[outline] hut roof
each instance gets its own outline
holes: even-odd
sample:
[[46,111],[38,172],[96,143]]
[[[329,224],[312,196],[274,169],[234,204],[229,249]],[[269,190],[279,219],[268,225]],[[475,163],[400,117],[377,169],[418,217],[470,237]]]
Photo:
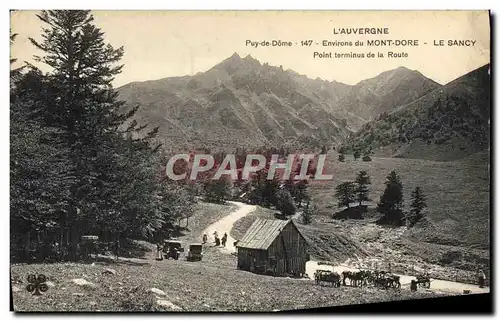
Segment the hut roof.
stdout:
[[240,241],[237,243],[237,247],[255,249],[261,249],[265,250],[269,247],[279,234],[286,225],[292,221],[290,220],[277,220],[257,218]]

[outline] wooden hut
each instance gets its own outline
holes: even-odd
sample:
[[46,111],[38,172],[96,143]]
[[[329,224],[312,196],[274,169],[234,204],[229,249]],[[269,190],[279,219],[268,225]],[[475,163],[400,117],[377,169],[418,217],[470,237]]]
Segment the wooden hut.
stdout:
[[305,264],[309,260],[308,245],[305,239],[292,220],[278,220],[257,218],[248,230],[242,239],[237,243],[238,263],[238,269],[240,269],[262,274],[267,274],[279,276],[287,275],[302,276],[305,274]]

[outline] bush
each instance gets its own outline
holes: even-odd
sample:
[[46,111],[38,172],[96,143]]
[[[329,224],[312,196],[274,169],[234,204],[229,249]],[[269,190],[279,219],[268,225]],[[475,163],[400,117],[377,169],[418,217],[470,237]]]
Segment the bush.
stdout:
[[454,262],[454,261],[458,261],[462,259],[462,253],[458,251],[449,251],[445,253],[444,253],[440,261],[441,264],[450,264]]
[[368,155],[364,155],[366,156],[363,156],[362,160],[365,161],[371,161],[371,157]]

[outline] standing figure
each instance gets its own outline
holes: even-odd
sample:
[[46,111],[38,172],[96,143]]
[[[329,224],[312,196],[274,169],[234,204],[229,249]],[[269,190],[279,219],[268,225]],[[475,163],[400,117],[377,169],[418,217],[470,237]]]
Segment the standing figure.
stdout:
[[417,291],[417,281],[415,280],[411,280],[410,289],[413,292]]
[[207,243],[208,237],[206,233],[204,233],[203,236],[202,240],[202,244],[203,244]]
[[215,246],[220,246],[220,240],[216,235],[215,240]]
[[116,238],[114,244],[114,250],[116,259],[117,261],[119,257],[120,247],[120,242],[118,238]]
[[227,233],[224,233],[223,237],[222,238],[222,246],[224,247],[226,246],[227,238]]
[[218,239],[218,235],[217,231],[214,231],[213,236],[214,234],[214,240],[216,241]]
[[162,243],[157,243],[157,255],[156,260],[160,261],[164,259],[163,256],[163,248],[161,244]]
[[482,288],[484,287],[484,285],[486,277],[483,271],[484,270],[479,270],[478,276],[479,282],[479,287]]

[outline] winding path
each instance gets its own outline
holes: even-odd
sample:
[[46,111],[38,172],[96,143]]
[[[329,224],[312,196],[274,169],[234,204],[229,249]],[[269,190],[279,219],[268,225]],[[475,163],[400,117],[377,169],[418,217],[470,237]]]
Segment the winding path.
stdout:
[[[256,210],[256,206],[238,202],[230,202],[238,207],[238,209],[225,217],[207,227],[204,231],[209,237],[209,242],[213,242],[213,234],[216,230],[220,238],[225,232],[229,234],[226,247],[220,247],[221,251],[229,254],[237,251],[233,244],[236,241],[230,236],[230,232],[235,222]],[[469,284],[435,279],[431,279],[431,286],[430,290],[433,291],[462,294],[464,290],[468,290],[472,293],[489,293],[490,291],[489,287],[480,288],[476,285]],[[349,270],[352,271],[358,271],[358,269],[348,264],[329,265],[319,264],[319,261],[308,261],[306,264],[306,273],[310,278],[314,278],[314,274],[318,269],[323,270],[330,270],[339,273]],[[408,286],[412,280],[417,278],[414,276],[396,274],[401,277],[401,283]]]
[[230,203],[237,206],[238,208],[237,210],[228,215],[216,222],[207,227],[202,233],[206,233],[209,238],[209,242],[213,242],[214,238],[213,234],[216,230],[220,238],[222,237],[224,233],[227,233],[227,242],[225,247],[221,247],[220,250],[230,254],[237,251],[234,245],[235,239],[230,236],[230,232],[235,222],[244,217],[250,213],[256,210],[256,206],[238,202],[231,201]]

